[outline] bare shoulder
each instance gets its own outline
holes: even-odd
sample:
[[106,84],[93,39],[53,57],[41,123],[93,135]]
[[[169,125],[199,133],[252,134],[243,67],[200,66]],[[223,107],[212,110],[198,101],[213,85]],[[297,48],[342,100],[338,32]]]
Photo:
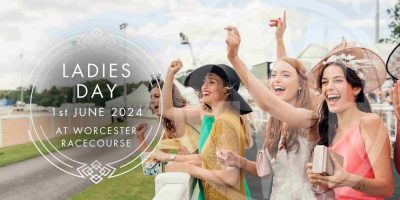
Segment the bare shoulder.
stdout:
[[377,133],[385,130],[385,126],[383,126],[383,122],[380,116],[374,113],[365,113],[361,116],[360,120],[360,124],[363,135],[374,136],[376,136]]
[[360,119],[360,121],[361,125],[366,126],[380,125],[382,123],[382,119],[381,118],[378,114],[372,113],[363,113]]

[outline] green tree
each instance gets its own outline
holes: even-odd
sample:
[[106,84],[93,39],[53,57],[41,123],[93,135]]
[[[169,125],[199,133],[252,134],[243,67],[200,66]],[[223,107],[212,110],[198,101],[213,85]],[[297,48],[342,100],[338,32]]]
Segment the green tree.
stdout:
[[378,42],[393,43],[399,43],[400,41],[400,0],[397,0],[397,2],[393,8],[391,8],[387,9],[387,12],[391,21],[388,26],[391,32],[390,38],[379,39],[381,40]]

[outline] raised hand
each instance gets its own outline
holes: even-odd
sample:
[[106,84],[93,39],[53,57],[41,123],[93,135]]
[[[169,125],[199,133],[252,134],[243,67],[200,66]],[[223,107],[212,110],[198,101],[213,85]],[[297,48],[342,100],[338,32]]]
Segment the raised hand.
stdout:
[[174,75],[181,69],[182,69],[183,65],[180,59],[175,59],[177,60],[173,60],[170,64],[168,71],[169,74]]
[[283,14],[282,20],[279,16],[279,18],[270,20],[269,25],[271,27],[276,27],[276,30],[275,35],[276,39],[283,39],[283,37],[285,30],[287,26],[286,19],[286,9]]
[[135,127],[136,129],[135,136],[138,141],[139,142],[141,143],[145,141],[145,137],[144,135],[147,130],[148,126],[148,124],[146,123],[140,123]]
[[227,56],[229,60],[232,60],[238,57],[238,51],[241,39],[240,35],[236,27],[234,26],[229,26],[224,29],[228,32],[227,33],[226,42],[228,51]]

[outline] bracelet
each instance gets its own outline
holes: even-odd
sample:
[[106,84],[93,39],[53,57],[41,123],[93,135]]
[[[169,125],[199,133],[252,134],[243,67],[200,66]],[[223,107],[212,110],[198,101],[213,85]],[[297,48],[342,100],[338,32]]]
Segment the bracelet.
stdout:
[[365,181],[364,177],[361,177],[361,184],[360,182],[358,186],[353,187],[353,189],[360,191],[360,192],[364,190],[365,186]]
[[365,179],[362,177],[361,185],[359,187],[359,191],[363,191],[365,187]]
[[322,190],[319,184],[315,185],[312,185],[312,189],[315,193],[320,194],[325,192],[326,191]]
[[246,169],[247,164],[247,160],[248,159],[244,158],[244,161],[241,167],[239,168],[243,169]]
[[177,155],[175,154],[170,154],[170,157],[169,155],[168,161],[174,161],[175,160]]

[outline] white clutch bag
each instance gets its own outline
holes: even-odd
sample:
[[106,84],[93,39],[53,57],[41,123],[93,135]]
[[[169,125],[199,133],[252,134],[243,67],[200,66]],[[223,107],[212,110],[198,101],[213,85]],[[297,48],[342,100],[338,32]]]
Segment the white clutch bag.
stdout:
[[264,149],[260,150],[259,150],[257,154],[256,163],[257,173],[260,178],[265,178],[269,175],[272,174],[272,170],[270,162],[269,157]]
[[[330,176],[334,174],[334,167],[333,163],[331,159],[329,148],[323,145],[317,145],[314,147],[313,156],[313,161],[312,172],[324,175],[326,175]],[[341,166],[343,166],[343,157],[338,154],[331,152],[332,154],[338,161]]]

